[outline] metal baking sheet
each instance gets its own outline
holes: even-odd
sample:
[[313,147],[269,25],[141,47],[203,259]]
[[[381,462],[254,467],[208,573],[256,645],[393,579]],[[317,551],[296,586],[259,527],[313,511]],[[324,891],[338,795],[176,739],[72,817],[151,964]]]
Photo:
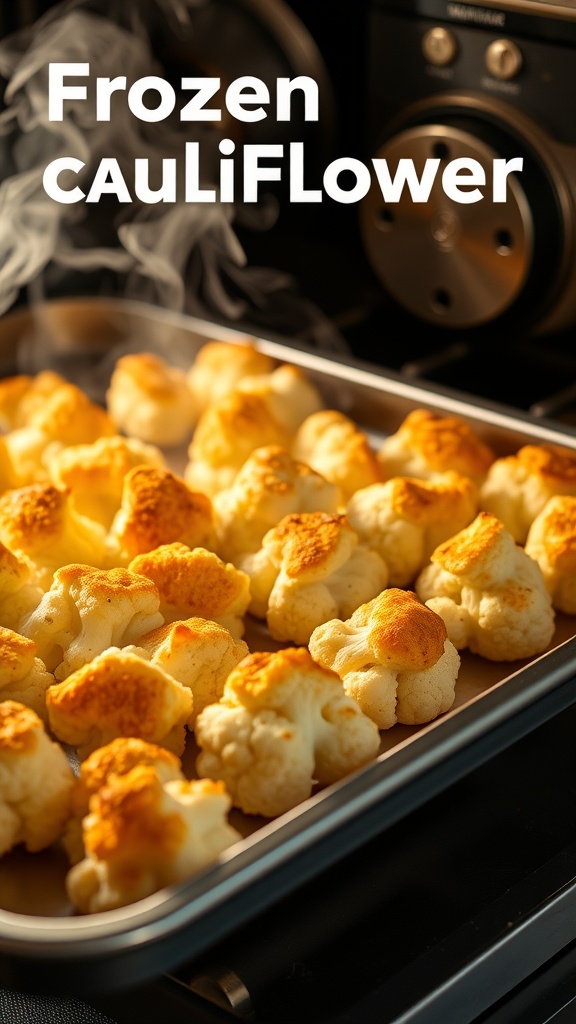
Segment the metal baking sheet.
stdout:
[[[0,985],[83,992],[129,986],[197,956],[248,919],[390,825],[492,755],[576,700],[576,617],[558,616],[555,638],[549,652],[529,662],[492,663],[464,651],[452,710],[427,725],[415,727],[398,725],[382,733],[381,753],[371,765],[314,795],[292,811],[271,822],[232,812],[231,821],[245,837],[211,866],[193,878],[120,910],[85,916],[75,914],[65,895],[66,856],[58,846],[33,856],[19,849],[0,859]],[[0,322],[0,374],[37,371],[49,366],[69,376],[95,397],[101,396],[115,359],[124,351],[153,350],[187,366],[207,339],[245,340],[246,335],[214,324],[124,300],[77,299],[60,301],[6,315]],[[301,366],[322,391],[326,404],[350,414],[376,441],[396,429],[409,410],[419,406],[464,417],[497,454],[512,453],[524,443],[550,441],[576,449],[576,431],[448,390],[414,385],[396,375],[350,360],[330,358],[275,338],[252,338],[260,348],[278,360]],[[245,636],[252,649],[276,646],[255,622]],[[183,760],[191,775],[195,756],[191,739]]]

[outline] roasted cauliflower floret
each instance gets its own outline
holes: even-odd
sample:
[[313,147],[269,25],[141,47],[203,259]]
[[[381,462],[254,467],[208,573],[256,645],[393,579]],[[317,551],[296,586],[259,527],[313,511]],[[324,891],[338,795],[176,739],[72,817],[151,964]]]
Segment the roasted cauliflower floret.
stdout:
[[29,396],[28,408],[21,411],[23,425],[12,430],[4,438],[18,477],[18,485],[23,486],[30,483],[47,481],[50,477],[49,464],[53,455],[63,448],[71,445],[89,444],[104,436],[112,436],[115,432],[114,425],[104,409],[94,402],[77,386],[65,380],[51,388],[49,381],[45,395],[39,387],[35,394]]
[[225,681],[232,670],[249,652],[248,646],[243,640],[235,639],[225,627],[213,621],[198,617],[192,617],[184,621],[179,621],[159,627],[138,640],[138,647],[157,665],[179,682],[191,689],[193,697],[192,713],[188,724],[192,727],[197,715],[206,705],[217,701],[222,694]]
[[159,448],[136,439],[117,436],[101,438],[91,444],[74,445],[63,449],[51,459],[49,467],[52,482],[55,486],[69,491],[77,511],[81,514],[100,522],[107,530],[120,506],[125,478],[132,469],[145,465],[160,469],[165,468],[165,459]]
[[184,473],[185,480],[191,488],[203,492],[212,498],[221,490],[231,486],[238,471],[256,448],[272,445],[288,448],[292,439],[289,430],[275,419],[263,397],[234,390],[220,400],[210,404],[200,416],[188,449],[188,461]]
[[384,479],[396,476],[406,476],[432,480],[437,474],[452,470],[473,479],[478,486],[482,483],[495,457],[493,450],[481,440],[470,425],[458,416],[443,415],[422,409],[416,409],[408,414],[396,432],[385,439],[378,452],[378,458],[382,468]]
[[532,657],[545,651],[552,639],[555,625],[554,611],[539,565],[516,545],[512,536],[498,519],[482,511],[470,525],[433,551],[430,565],[425,568],[416,580],[415,589],[421,599],[444,619],[449,637],[458,650],[465,648],[490,660],[507,661]]
[[168,470],[149,466],[141,466],[133,469],[126,475],[120,508],[113,520],[107,539],[108,557],[111,563],[125,565],[138,555],[174,542],[180,542],[190,547],[210,547],[214,540],[214,528],[211,500],[205,495],[191,490],[182,478]]
[[449,639],[442,618],[428,608],[411,592],[390,587],[371,601],[359,607],[347,621],[331,620],[318,627],[311,636],[309,647],[312,657],[321,665],[336,672],[342,680],[346,692],[375,723],[380,730],[390,729],[397,722],[410,725],[426,723],[450,709],[455,699],[455,686],[461,658]]
[[9,629],[0,627],[0,701],[10,700],[18,702],[32,709],[45,724],[47,720],[45,696],[47,688],[55,682],[53,675],[47,671],[45,665],[37,655],[36,647],[33,641]]
[[191,714],[192,692],[160,669],[132,651],[110,648],[60,682],[50,687],[45,696],[50,727],[54,735],[64,743],[77,747],[81,759],[118,737],[136,737],[161,746],[180,756],[184,751],[186,733],[185,726]]
[[57,571],[51,588],[44,595],[37,608],[22,621],[21,632],[36,643],[39,655],[59,681],[110,647],[120,647],[135,643],[146,633],[162,624],[164,620],[159,610],[160,599],[157,589],[151,580],[124,569],[100,570],[82,564],[70,564]]
[[0,543],[0,625],[18,631],[22,620],[35,609],[40,602],[43,592],[40,588],[32,583],[32,570],[29,562],[15,556],[10,550]]
[[228,629],[234,638],[239,639],[244,635],[244,619],[250,600],[250,582],[247,574],[219,558],[216,554],[201,547],[191,549],[180,542],[161,546],[147,554],[137,556],[130,564],[129,569],[150,579],[157,586],[160,596],[160,610],[166,623],[198,617],[213,620]]
[[197,760],[197,774],[223,780],[235,804],[246,813],[273,817],[290,809],[311,794],[314,784],[327,785],[360,768],[375,757],[379,748],[379,734],[375,725],[344,692],[341,682],[335,674],[317,665],[306,648],[292,648],[272,653],[260,652],[247,656],[228,677],[221,700],[205,708],[196,720],[195,733],[201,752]]
[[75,781],[72,796],[72,814],[63,837],[63,843],[71,863],[75,864],[83,858],[85,853],[83,841],[82,822],[89,811],[89,799],[102,788],[112,776],[122,776],[127,774],[135,767],[140,764],[152,766],[162,783],[184,778],[180,758],[164,748],[134,737],[119,737],[98,748],[80,764],[79,774]]
[[13,462],[13,457],[11,453],[6,439],[0,435],[0,494],[12,488],[19,486],[21,479]]
[[237,556],[259,550],[264,534],[289,513],[318,511],[337,512],[341,498],[339,488],[325,479],[306,464],[293,458],[288,451],[278,446],[266,446],[255,450],[240,470],[231,487],[218,493],[213,500],[218,554],[233,562]]
[[358,542],[358,536],[344,515],[314,512],[286,515],[278,525],[265,535],[261,550],[237,561],[250,578],[251,603],[250,610],[255,616],[266,619],[271,636],[276,640],[306,645],[315,627],[332,618],[351,615],[356,608],[379,593],[387,585],[388,573],[386,565],[379,554]]
[[163,783],[151,765],[139,765],[123,776],[115,775],[90,799],[90,812],[84,820],[83,832],[86,857],[70,869],[66,883],[70,900],[80,912],[89,913],[113,909],[135,902],[166,886],[183,881],[208,865],[242,836],[227,821],[230,799],[222,783],[207,780],[173,780]]
[[394,477],[384,483],[378,483],[357,491],[348,502],[345,510],[350,523],[362,542],[379,552],[389,568],[389,586],[408,587],[428,562],[432,552],[439,544],[470,523],[477,513],[477,487],[471,479],[456,473],[448,473],[431,482],[405,477]]
[[187,382],[186,371],[171,365],[158,355],[143,352],[122,356],[116,362],[106,394],[107,409],[117,430],[148,443],[161,446],[173,446],[183,443],[189,436],[199,412]]
[[37,852],[49,846],[62,836],[71,812],[71,796],[74,783],[74,774],[62,748],[50,739],[41,720],[33,710],[14,700],[2,700],[0,706],[0,856],[22,843],[29,852]]
[[553,605],[557,610],[570,615],[576,614],[576,497],[562,495],[558,495],[549,499],[530,527],[524,549],[525,553],[537,562],[543,575],[546,586],[551,596]]
[[265,402],[273,418],[292,436],[306,417],[323,408],[323,400],[318,390],[299,367],[283,363],[267,376],[261,375],[242,378],[238,384],[238,391],[261,397]]
[[498,459],[493,464],[479,494],[480,508],[499,518],[518,544],[524,544],[531,524],[550,498],[556,495],[576,496],[576,451],[555,445],[525,445],[516,454]]
[[297,431],[291,450],[294,457],[310,466],[340,488],[345,503],[359,488],[364,488],[382,480],[383,474],[375,452],[366,434],[345,414],[333,409],[315,412],[304,420]]
[[217,401],[230,393],[244,377],[252,377],[270,374],[274,368],[274,362],[271,358],[258,350],[253,343],[232,343],[215,340],[205,343],[198,352],[187,374],[187,380],[196,406],[201,412],[212,402]]
[[54,572],[61,567],[74,562],[80,562],[94,566],[102,566],[104,557],[104,541],[105,533],[101,525],[77,513],[68,493],[48,484],[33,484],[4,493],[0,498],[0,540],[13,554],[29,563],[33,570],[30,582],[46,590],[51,584]]

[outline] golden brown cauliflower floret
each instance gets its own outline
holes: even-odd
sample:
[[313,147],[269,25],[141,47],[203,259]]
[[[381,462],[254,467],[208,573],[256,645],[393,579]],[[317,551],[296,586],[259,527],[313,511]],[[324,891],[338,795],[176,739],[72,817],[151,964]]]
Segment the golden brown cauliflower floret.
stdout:
[[200,417],[188,449],[189,460],[184,471],[185,480],[191,488],[203,492],[212,498],[221,490],[231,486],[236,475],[252,452],[257,448],[269,445],[276,445],[286,448],[290,445],[291,435],[287,428],[275,419],[266,402],[261,396],[239,392],[235,390],[220,400],[210,404]]
[[270,357],[259,351],[252,342],[232,344],[224,341],[214,340],[205,343],[199,351],[187,375],[187,381],[197,408],[202,411],[212,402],[217,401],[230,393],[244,377],[253,377],[261,375],[268,375],[274,370],[274,362]]
[[518,544],[524,544],[531,524],[544,507],[549,498],[556,495],[576,496],[576,451],[551,444],[525,445],[516,454],[498,459],[493,464],[480,490],[480,508],[499,518]]
[[25,414],[25,425],[11,431],[4,438],[18,476],[18,485],[23,486],[30,483],[47,481],[50,477],[49,468],[50,461],[54,454],[67,446],[92,443],[101,437],[114,435],[114,426],[104,409],[94,402],[77,386],[63,381],[43,396],[36,394],[36,400]]
[[192,700],[191,691],[166,674],[163,670],[140,657],[132,651],[110,648],[73,673],[63,682],[54,684],[47,692],[46,699],[50,727],[55,736],[64,743],[77,747],[80,758],[85,758],[99,747],[118,737],[136,737],[161,746],[180,756],[184,751],[186,733],[185,726],[191,714]]
[[327,786],[366,764],[376,756],[379,748],[379,734],[375,725],[344,692],[341,682],[335,674],[317,665],[306,648],[292,648],[272,653],[260,652],[246,657],[228,677],[221,700],[204,708],[196,721],[195,734],[201,752],[197,760],[197,774],[223,780],[235,804],[246,813],[273,817],[290,809],[310,795],[315,782]]
[[14,465],[12,455],[6,440],[3,436],[0,436],[0,494],[10,489],[18,486],[20,482],[20,478]]
[[431,562],[416,579],[415,588],[420,598],[444,619],[449,637],[457,649],[469,648],[472,652],[494,661],[509,661],[531,657],[546,650],[552,639],[555,626],[554,610],[539,565],[516,545],[512,536],[498,519],[482,511],[470,525],[438,547],[431,556]]
[[530,527],[524,549],[525,553],[537,562],[541,570],[554,607],[559,611],[572,615],[576,614],[576,497],[570,496],[558,495],[549,499]]
[[141,636],[163,623],[163,618],[159,610],[160,599],[157,589],[152,581],[125,569],[97,570],[85,565],[70,564],[57,571],[51,588],[44,595],[37,608],[22,622],[21,631],[35,642],[40,656],[57,679],[61,680],[109,647],[126,646],[137,642]]
[[165,467],[165,459],[159,448],[134,438],[126,438],[118,435],[101,438],[91,444],[74,445],[63,449],[51,459],[49,467],[52,482],[56,487],[69,490],[76,509],[79,513],[100,522],[107,530],[120,506],[125,478],[130,471],[138,466],[146,465],[161,469]]
[[121,506],[112,523],[107,539],[108,557],[111,563],[125,565],[138,555],[151,551],[163,545],[179,542],[191,547],[210,547],[214,540],[214,527],[211,501],[206,495],[192,491],[180,477],[168,470],[149,466],[141,466],[133,469],[127,474],[124,484]]
[[216,554],[201,547],[191,549],[180,542],[161,546],[149,553],[137,556],[130,564],[129,569],[152,580],[158,589],[160,596],[160,610],[166,623],[197,617],[213,620],[228,629],[234,638],[239,639],[244,635],[244,619],[250,600],[250,582],[247,574],[219,558]]
[[336,672],[342,680],[346,692],[375,723],[382,730],[390,728],[397,722],[413,725],[430,721],[451,708],[455,698],[455,686],[461,660],[454,645],[449,641],[443,619],[425,606],[412,592],[390,587],[371,601],[357,609],[348,621],[332,620],[318,627],[312,635],[309,646],[311,655],[319,664]]
[[340,489],[325,479],[306,464],[293,458],[288,451],[278,446],[266,446],[255,450],[243,465],[230,488],[220,492],[213,498],[218,552],[222,557],[232,561],[239,555],[258,550],[265,533],[289,513],[318,511],[337,512],[340,502]]
[[36,646],[33,641],[12,630],[0,627],[0,701],[11,700],[18,702],[32,709],[46,725],[47,719],[45,695],[47,688],[55,682],[54,676],[46,670],[44,663],[37,656]]
[[305,419],[297,431],[291,450],[294,457],[306,463],[340,488],[345,502],[358,490],[383,480],[383,475],[379,462],[366,434],[346,415],[336,410],[323,410],[314,413]]
[[447,473],[432,482],[405,477],[394,477],[384,483],[373,484],[356,492],[347,504],[346,513],[352,527],[358,533],[360,540],[379,552],[389,568],[389,586],[407,587],[428,562],[432,552],[439,544],[470,523],[477,513],[477,487],[471,479],[455,473]]
[[208,780],[173,780],[163,783],[152,765],[139,765],[126,775],[114,776],[91,798],[89,815],[84,819],[83,829],[86,858],[70,869],[67,878],[67,888],[70,899],[80,912],[92,913],[121,907],[141,899],[166,886],[183,881],[210,864],[226,849],[242,837],[227,821],[230,799],[222,784]]
[[42,407],[47,398],[59,387],[67,384],[65,378],[55,372],[47,370],[39,372],[33,376],[25,374],[20,374],[7,377],[0,380],[0,429],[4,434],[28,425],[30,418],[38,408]]
[[198,617],[191,617],[184,621],[177,621],[160,627],[148,633],[138,641],[138,649],[150,657],[151,661],[179,682],[191,689],[193,697],[192,713],[188,723],[191,728],[199,712],[208,704],[219,700],[222,694],[225,681],[232,670],[249,652],[248,646],[243,640],[235,639],[225,627],[213,621]]
[[22,425],[24,421],[21,414],[22,399],[29,392],[33,378],[26,374],[17,374],[0,379],[0,433],[5,434]]
[[189,436],[198,415],[198,410],[188,385],[185,371],[168,363],[159,355],[143,352],[124,356],[119,358],[112,373],[106,399],[108,411],[117,430],[148,443],[163,446],[173,446],[183,443]]
[[76,863],[82,859],[85,853],[83,841],[82,826],[83,818],[88,814],[90,798],[104,786],[113,775],[127,775],[133,768],[141,764],[153,766],[162,783],[172,780],[184,778],[180,758],[164,748],[135,737],[119,737],[98,748],[80,764],[79,774],[75,781],[72,793],[72,814],[63,837],[63,843],[71,863]]
[[264,400],[273,418],[292,435],[307,417],[323,408],[323,400],[315,385],[308,380],[303,370],[296,366],[283,363],[267,376],[261,375],[243,378],[238,385],[238,391],[258,396]]
[[74,562],[80,562],[94,566],[102,566],[104,555],[104,530],[100,525],[77,513],[68,493],[48,484],[33,484],[4,493],[0,500],[0,541],[14,554],[31,564],[33,571],[31,582],[45,590],[51,585],[54,572],[61,567]]
[[482,441],[466,421],[457,416],[443,415],[417,408],[408,414],[396,432],[385,439],[378,453],[378,458],[382,467],[384,479],[396,476],[408,476],[423,479],[432,479],[438,474],[451,470],[472,478],[479,486],[484,479],[495,457],[491,448]]
[[0,777],[2,781],[0,788],[0,856],[22,843],[29,852],[37,852],[49,846],[61,837],[71,813],[71,796],[74,783],[74,773],[61,747],[49,738],[41,720],[31,709],[16,701],[0,700]]
[[388,570],[380,555],[359,542],[345,515],[314,512],[286,515],[278,525],[265,535],[260,551],[239,559],[238,564],[248,573],[252,598],[249,610],[256,616],[266,619],[271,636],[276,640],[307,644],[315,627],[332,618],[351,615],[356,608],[379,593],[387,585]]
[[39,603],[43,593],[41,589],[32,583],[32,570],[30,564],[22,558],[18,558],[6,547],[0,543],[0,625],[18,631],[22,621]]

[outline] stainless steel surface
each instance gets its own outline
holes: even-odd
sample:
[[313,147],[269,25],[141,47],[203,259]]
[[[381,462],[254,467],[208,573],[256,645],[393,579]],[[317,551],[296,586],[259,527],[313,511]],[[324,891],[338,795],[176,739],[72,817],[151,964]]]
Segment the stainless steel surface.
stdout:
[[[65,862],[57,850],[42,856],[9,855],[0,864],[0,956],[37,966],[44,963],[73,985],[82,966],[103,984],[119,984],[119,977],[134,979],[146,977],[152,957],[157,972],[206,948],[216,935],[224,934],[243,921],[243,916],[272,900],[281,889],[263,891],[268,878],[282,876],[282,892],[362,840],[358,824],[370,819],[370,830],[385,828],[453,777],[455,759],[462,758],[457,771],[465,771],[482,745],[506,744],[505,730],[526,729],[525,721],[542,713],[538,709],[567,688],[576,673],[575,621],[561,616],[552,651],[531,662],[501,665],[464,655],[454,709],[425,727],[395,727],[383,735],[382,752],[373,764],[313,796],[291,812],[271,822],[245,822],[245,838],[198,876],[126,908],[87,917],[74,916],[61,887]],[[222,338],[233,342],[246,336],[206,322],[123,300],[77,300],[58,302],[8,315],[0,323],[0,374],[24,368],[32,359],[76,371],[81,381],[101,386],[115,355],[130,345],[191,361],[205,339]],[[377,438],[395,429],[410,409],[424,407],[462,415],[498,453],[513,451],[527,441],[554,441],[576,449],[576,432],[453,392],[419,387],[391,374],[384,375],[358,363],[331,360],[278,339],[256,339],[258,346],[276,359],[301,366],[322,391],[327,404],[343,409]],[[567,692],[564,704],[575,698]],[[178,937],[185,932],[185,948]]]
[[[533,224],[531,211],[520,178],[508,177],[505,203],[492,203],[494,160],[499,153],[471,133],[440,124],[426,124],[400,132],[382,146],[374,159],[386,159],[392,179],[396,173],[400,160],[411,160],[421,180],[427,160],[439,159],[440,163],[428,198],[419,202],[404,188],[400,201],[385,203],[378,182],[374,183],[361,207],[361,223],[366,249],[376,273],[390,294],[406,309],[423,320],[452,327],[474,327],[495,319],[513,304],[525,284],[532,260],[533,246]],[[475,160],[484,171],[485,181],[480,190],[484,198],[474,203],[458,203],[448,197],[442,183],[442,176],[449,161],[457,159]]]

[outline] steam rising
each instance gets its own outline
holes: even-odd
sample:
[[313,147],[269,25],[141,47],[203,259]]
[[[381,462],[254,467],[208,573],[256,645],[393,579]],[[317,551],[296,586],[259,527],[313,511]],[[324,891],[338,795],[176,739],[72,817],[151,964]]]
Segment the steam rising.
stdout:
[[[141,76],[164,74],[151,46],[152,25],[161,17],[169,24],[194,31],[194,10],[212,0],[159,0],[148,2],[103,3],[96,14],[82,0],[67,0],[30,28],[0,42],[0,75],[7,81],[0,127],[0,314],[13,305],[22,287],[41,280],[48,266],[53,277],[108,268],[123,280],[122,295],[195,315],[221,315],[229,319],[242,316],[250,303],[264,304],[266,294],[288,283],[278,271],[249,267],[232,224],[242,212],[230,204],[159,204],[152,206],[135,201],[129,208],[114,201],[92,204],[62,205],[48,198],[41,183],[46,164],[59,156],[74,156],[87,164],[73,182],[86,190],[102,157],[115,156],[129,181],[136,157],[150,160],[152,187],[163,157],[175,157],[180,169],[186,140],[201,142],[203,187],[213,187],[219,135],[213,126],[187,125],[185,134],[177,122],[144,123],[133,117],[123,102],[113,103],[111,122],[97,122],[90,87],[87,100],[66,101],[63,122],[48,122],[48,65],[50,61],[89,62],[92,76],[126,75],[128,87]],[[251,212],[261,228],[271,226],[277,213],[266,203]]]

